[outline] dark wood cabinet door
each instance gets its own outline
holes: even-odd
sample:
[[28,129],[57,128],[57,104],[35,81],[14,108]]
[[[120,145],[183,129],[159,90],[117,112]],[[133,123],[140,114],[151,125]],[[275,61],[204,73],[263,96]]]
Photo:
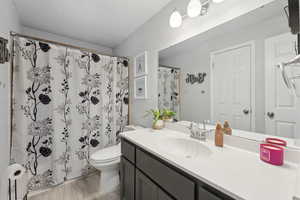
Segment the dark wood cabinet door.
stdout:
[[[136,167],[138,168],[145,174],[158,184],[162,188],[170,194],[177,200],[195,200],[195,182],[192,180],[174,170],[152,156],[148,153],[137,148],[136,153]],[[140,199],[135,199],[138,200]]]
[[122,156],[121,161],[120,169],[121,185],[121,200],[134,200],[134,196],[135,178],[135,166],[133,165],[128,161],[124,158]]
[[199,199],[197,200],[222,200],[222,199],[216,196],[208,191],[201,187],[199,189]]
[[136,200],[158,200],[158,187],[149,179],[138,170],[136,170]]
[[208,186],[203,185],[199,187],[198,190],[199,195],[198,200],[235,200],[230,197],[224,194],[209,186]]
[[123,139],[121,143],[121,151],[123,156],[130,161],[130,162],[135,163],[135,146]]
[[158,192],[158,200],[174,200],[172,198],[163,191],[159,189]]

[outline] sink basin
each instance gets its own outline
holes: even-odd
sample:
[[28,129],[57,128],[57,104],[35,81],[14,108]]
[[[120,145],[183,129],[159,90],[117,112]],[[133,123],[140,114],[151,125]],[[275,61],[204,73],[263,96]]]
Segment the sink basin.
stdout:
[[211,156],[212,152],[209,148],[197,141],[181,138],[167,138],[169,139],[164,139],[163,144],[161,148],[168,153],[176,156],[188,158],[206,157]]

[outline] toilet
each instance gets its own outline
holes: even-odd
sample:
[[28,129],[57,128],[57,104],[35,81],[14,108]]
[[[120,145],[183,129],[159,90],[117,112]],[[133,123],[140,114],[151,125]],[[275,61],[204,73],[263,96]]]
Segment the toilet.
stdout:
[[119,144],[102,149],[97,151],[91,155],[90,160],[90,164],[96,168],[97,170],[101,171],[100,182],[100,187],[99,191],[101,196],[114,191],[118,189],[120,181],[119,176],[119,168],[121,153],[121,145],[119,142]]
[[[120,181],[119,172],[119,168],[121,156],[121,143],[119,143],[119,144],[102,149],[99,150],[91,154],[90,160],[90,164],[94,167],[101,172],[100,181],[100,187],[99,191],[101,196],[114,191],[118,189],[119,187]],[[123,132],[127,132],[144,129],[143,127],[130,125],[125,127],[124,128]]]

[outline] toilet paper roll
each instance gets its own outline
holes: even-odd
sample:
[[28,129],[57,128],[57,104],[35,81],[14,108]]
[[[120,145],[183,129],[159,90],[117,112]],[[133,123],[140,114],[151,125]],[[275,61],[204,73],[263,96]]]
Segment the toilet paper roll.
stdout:
[[25,169],[22,165],[18,164],[13,164],[9,166],[8,165],[7,172],[7,178],[11,179],[12,180],[17,180],[21,178],[24,174],[26,170]]

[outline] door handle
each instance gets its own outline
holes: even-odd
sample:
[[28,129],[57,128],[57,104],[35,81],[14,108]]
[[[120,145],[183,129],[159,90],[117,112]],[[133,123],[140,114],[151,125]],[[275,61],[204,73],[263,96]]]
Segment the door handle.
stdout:
[[273,119],[275,116],[276,115],[272,112],[267,112],[267,116],[271,119]]
[[247,115],[250,113],[250,110],[248,109],[244,109],[243,112],[246,116]]

